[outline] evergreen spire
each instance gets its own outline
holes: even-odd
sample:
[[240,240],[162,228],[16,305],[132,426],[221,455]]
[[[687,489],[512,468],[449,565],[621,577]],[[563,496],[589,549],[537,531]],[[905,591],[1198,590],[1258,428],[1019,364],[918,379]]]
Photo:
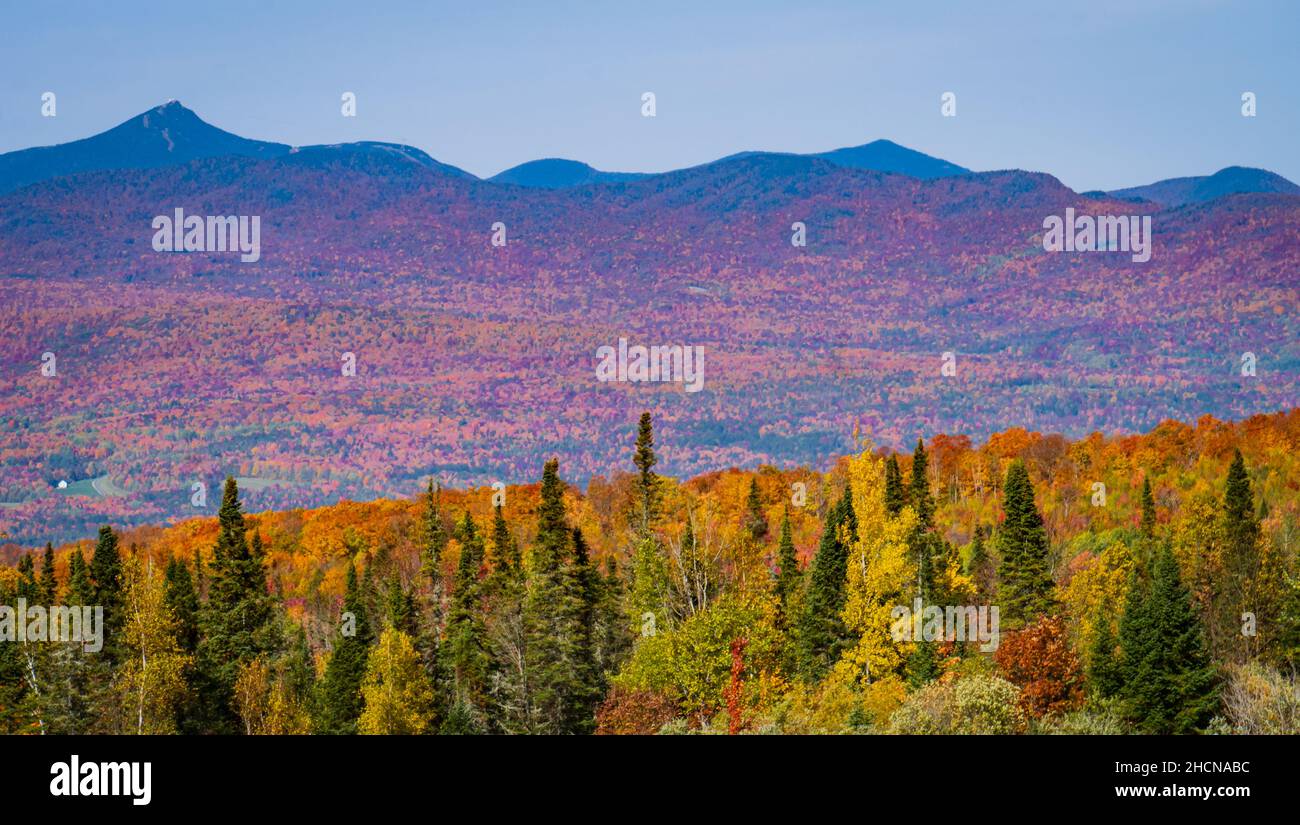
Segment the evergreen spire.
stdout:
[[905,494],[901,474],[896,455],[891,453],[886,460],[885,475],[885,503],[887,511],[891,517],[896,517],[906,504]]
[[848,640],[848,633],[841,617],[846,597],[847,563],[850,543],[856,534],[856,517],[853,512],[850,489],[846,488],[843,496],[828,512],[817,552],[809,569],[804,609],[799,622],[798,648],[800,669],[813,680],[820,678],[839,657]]
[[1141,514],[1140,531],[1145,537],[1150,538],[1154,536],[1156,524],[1156,515],[1155,504],[1149,477],[1144,477],[1141,495]]
[[777,563],[778,569],[776,583],[777,594],[781,608],[784,613],[800,582],[800,571],[798,566],[796,550],[793,540],[788,508],[785,509],[783,516],[777,554]]
[[1206,649],[1202,628],[1189,592],[1180,579],[1177,562],[1167,544],[1157,553],[1149,583],[1134,574],[1120,625],[1120,645],[1122,652],[1123,697],[1127,715],[1140,731],[1155,734],[1183,734],[1195,732],[1207,724],[1218,708],[1217,676]]
[[658,516],[660,492],[659,479],[652,469],[657,462],[657,457],[654,451],[653,426],[651,414],[644,411],[640,417],[634,455],[634,463],[639,473],[637,511],[633,520],[641,534],[647,533]]
[[1004,488],[1003,508],[1005,519],[998,534],[999,556],[1000,561],[998,570],[999,594],[1004,619],[1013,629],[1025,626],[1043,614],[1050,613],[1054,605],[1054,584],[1048,559],[1049,547],[1044,524],[1035,504],[1033,487],[1023,460],[1016,460],[1009,467]]
[[745,527],[750,536],[756,541],[760,541],[766,537],[769,527],[764,511],[763,504],[757,482],[757,476],[751,477],[745,508]]
[[928,460],[922,440],[918,438],[917,444],[913,457],[909,489],[910,497],[910,502],[917,516],[919,529],[928,530],[933,526],[934,504],[930,491],[928,476]]

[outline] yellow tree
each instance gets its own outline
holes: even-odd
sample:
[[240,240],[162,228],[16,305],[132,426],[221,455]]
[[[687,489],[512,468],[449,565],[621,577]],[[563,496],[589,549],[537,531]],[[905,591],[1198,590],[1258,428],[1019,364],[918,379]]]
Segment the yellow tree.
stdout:
[[895,640],[891,633],[893,609],[903,603],[904,595],[916,572],[908,554],[908,536],[916,527],[917,519],[911,507],[904,507],[898,516],[890,519],[885,501],[885,462],[872,454],[870,443],[864,443],[862,452],[850,460],[848,470],[852,501],[857,523],[857,535],[849,536],[850,546],[847,574],[847,601],[842,615],[846,626],[858,639],[835,666],[832,676],[844,684],[862,685],[896,675],[912,648],[911,640]]
[[264,656],[260,656],[241,666],[235,685],[235,703],[248,735],[302,735],[311,732],[311,721],[308,712],[293,690],[283,670],[269,664]]
[[1115,625],[1123,609],[1130,582],[1130,576],[1135,564],[1133,553],[1122,540],[1114,540],[1096,556],[1091,558],[1073,574],[1063,594],[1063,599],[1077,633],[1075,641],[1078,650],[1091,651],[1097,629],[1096,622],[1100,616],[1112,623],[1111,632],[1117,632]]
[[362,689],[365,707],[358,721],[359,733],[373,735],[406,735],[423,733],[432,721],[434,700],[433,690],[409,635],[391,627],[385,630],[369,657]]
[[125,563],[124,642],[123,662],[117,677],[123,732],[139,734],[165,734],[175,732],[176,711],[186,692],[184,673],[192,658],[180,647],[176,621],[165,600],[165,586],[161,576],[155,575],[151,559],[141,563],[140,557],[132,557]]

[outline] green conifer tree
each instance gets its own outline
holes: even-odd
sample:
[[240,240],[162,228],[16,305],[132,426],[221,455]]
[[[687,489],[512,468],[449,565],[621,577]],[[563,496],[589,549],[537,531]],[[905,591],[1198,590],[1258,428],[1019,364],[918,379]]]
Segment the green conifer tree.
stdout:
[[818,550],[808,571],[804,608],[799,620],[797,646],[800,673],[812,682],[820,679],[839,658],[850,637],[841,616],[846,601],[847,563],[850,543],[856,534],[856,517],[853,511],[850,491],[846,489],[843,496],[828,512]]
[[1006,517],[998,534],[999,564],[998,568],[999,598],[1004,624],[1012,629],[1017,629],[1052,611],[1054,606],[1054,583],[1050,570],[1048,541],[1044,524],[1035,504],[1033,487],[1023,460],[1017,460],[1009,467],[1004,488],[1003,510]]
[[1122,695],[1126,714],[1139,731],[1156,734],[1183,734],[1195,732],[1207,725],[1219,706],[1217,675],[1206,648],[1202,626],[1193,606],[1191,595],[1181,580],[1176,560],[1167,544],[1158,552],[1148,581],[1134,574],[1120,624]]
[[253,556],[248,543],[247,529],[234,478],[228,477],[224,487],[222,504],[218,514],[219,532],[210,564],[207,600],[200,608],[198,618],[200,637],[196,654],[197,679],[202,706],[201,717],[208,732],[233,733],[239,730],[238,715],[233,705],[234,686],[240,667],[257,656],[278,650],[280,628],[274,612],[274,599],[269,593],[261,559]]
[[906,504],[906,496],[896,455],[892,454],[886,460],[885,487],[885,501],[888,514],[892,517],[896,517]]
[[313,721],[317,734],[347,735],[357,733],[357,721],[363,709],[364,700],[361,692],[372,635],[363,592],[354,565],[349,561],[343,608],[338,630],[333,636],[333,649],[318,687],[319,694],[316,701],[317,713]]

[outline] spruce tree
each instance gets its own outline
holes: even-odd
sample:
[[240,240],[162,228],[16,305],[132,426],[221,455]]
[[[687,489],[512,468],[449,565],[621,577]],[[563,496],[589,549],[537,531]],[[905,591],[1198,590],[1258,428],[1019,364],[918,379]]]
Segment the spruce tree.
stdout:
[[1225,486],[1222,521],[1222,529],[1224,540],[1223,569],[1213,617],[1218,638],[1226,641],[1220,654],[1242,664],[1250,657],[1252,639],[1236,630],[1243,613],[1250,612],[1260,620],[1271,616],[1270,604],[1259,597],[1257,588],[1263,561],[1260,550],[1261,531],[1250,481],[1240,450],[1236,450],[1228,474]]
[[888,514],[892,517],[896,517],[906,504],[906,498],[899,466],[896,455],[892,454],[886,459],[885,478],[885,503]]
[[1088,681],[1095,694],[1101,698],[1108,699],[1118,694],[1123,688],[1123,675],[1116,654],[1117,641],[1112,626],[1110,604],[1104,604],[1094,618],[1095,633],[1089,653]]
[[247,529],[234,478],[228,477],[224,487],[222,504],[218,514],[219,532],[210,563],[207,600],[199,610],[200,641],[197,647],[196,661],[203,703],[202,716],[211,733],[232,733],[239,730],[237,714],[233,705],[234,685],[241,666],[260,655],[277,649],[279,627],[274,616],[274,600],[268,592],[266,578],[261,559],[253,557],[247,538]]
[[573,558],[569,572],[575,597],[572,622],[574,628],[572,689],[568,691],[565,730],[577,734],[591,733],[595,727],[595,709],[604,693],[605,683],[598,663],[596,650],[597,614],[600,604],[602,583],[599,573],[590,559],[589,551],[581,530],[575,526],[572,531]]
[[[20,733],[41,733],[41,716],[33,711],[33,698],[31,694],[24,659],[19,645],[8,641],[0,641],[0,732],[9,734]],[[0,578],[0,604],[13,605],[17,597],[16,590]]]
[[1121,668],[1124,683],[1121,692],[1126,714],[1139,731],[1154,734],[1186,734],[1202,729],[1214,715],[1219,705],[1217,675],[1206,648],[1202,626],[1193,606],[1191,594],[1180,579],[1178,566],[1171,550],[1166,544],[1157,554],[1149,582],[1134,574],[1120,624]]
[[640,418],[634,454],[634,462],[639,474],[637,485],[637,504],[631,521],[641,536],[647,535],[658,516],[661,492],[659,479],[652,469],[657,462],[654,446],[652,417],[649,412],[643,412]]
[[467,510],[457,530],[461,549],[454,581],[443,652],[446,659],[445,671],[451,676],[456,718],[463,714],[474,720],[477,728],[483,727],[488,687],[489,658],[481,600],[482,593],[480,574],[485,553],[482,540]]
[[745,506],[745,529],[754,541],[762,541],[767,535],[769,528],[764,511],[762,499],[758,487],[756,476],[751,478]]
[[317,713],[314,723],[317,734],[347,735],[357,733],[357,721],[363,709],[361,687],[365,674],[372,633],[361,586],[354,565],[349,561],[347,572],[343,611],[338,631],[333,636],[334,647],[329,659],[322,679],[318,686]]
[[48,606],[56,604],[57,590],[57,584],[55,572],[55,556],[52,543],[47,543],[43,556],[39,585],[39,595],[41,603]]
[[76,547],[70,557],[69,568],[69,590],[66,603],[70,605],[94,605],[94,588],[90,579],[89,570],[80,547]]
[[395,569],[390,575],[385,588],[385,616],[388,626],[396,628],[414,639],[418,633],[419,627],[418,610],[413,592],[402,585],[399,573]]
[[169,562],[165,570],[165,600],[176,621],[178,634],[178,640],[183,651],[192,654],[197,648],[199,635],[198,620],[199,602],[188,567],[181,559],[173,557]]
[[122,596],[122,572],[118,538],[110,526],[102,526],[100,530],[90,563],[88,572],[93,590],[93,603],[103,608],[103,620],[105,641],[103,654],[111,663],[116,663],[120,649],[121,637],[120,631],[123,625]]
[[1033,488],[1023,461],[1017,460],[1010,465],[1004,487],[1003,507],[1005,518],[998,535],[999,564],[998,568],[999,598],[1004,622],[1012,629],[1023,627],[1040,616],[1051,612],[1054,606],[1054,586],[1049,563],[1049,548],[1044,523],[1035,505]]
[[966,565],[966,572],[974,581],[980,597],[987,600],[992,598],[996,589],[996,574],[994,562],[987,551],[982,529],[978,524],[974,531],[971,550]]
[[558,460],[552,459],[545,463],[542,479],[536,538],[531,555],[526,610],[529,651],[532,663],[532,722],[540,733],[573,733],[575,707],[585,690],[584,674],[578,671],[579,641],[577,620],[581,607],[571,573],[572,534],[567,524],[563,499],[564,486],[558,475]]
[[16,596],[33,605],[40,604],[40,588],[35,570],[34,559],[29,552],[20,557],[16,567],[17,577],[18,575]]
[[1154,537],[1156,525],[1156,515],[1155,504],[1149,477],[1144,477],[1141,495],[1141,513],[1140,530],[1143,536],[1150,538]]
[[792,536],[792,530],[787,507],[783,515],[777,554],[777,565],[776,590],[783,617],[787,614],[787,609],[798,587],[801,580],[796,551]]
[[435,731],[441,725],[449,703],[447,677],[442,671],[442,656],[440,650],[445,614],[444,607],[445,584],[442,573],[442,558],[450,538],[442,516],[440,501],[440,490],[430,479],[426,492],[420,527],[420,546],[421,576],[425,584],[422,595],[420,631],[415,639],[415,644],[434,690],[434,718],[431,724]]
[[494,571],[510,571],[519,568],[521,563],[518,545],[512,536],[501,505],[497,505],[494,509],[493,535],[493,556],[492,561]]
[[914,453],[909,488],[910,503],[917,517],[919,529],[928,530],[933,526],[934,506],[934,501],[929,488],[928,471],[928,458],[925,452],[923,441],[918,439],[916,449]]
[[612,675],[619,670],[631,649],[633,638],[625,617],[625,585],[619,573],[616,557],[611,554],[604,558],[604,572],[596,614],[597,630],[596,637],[597,643],[596,656],[601,674]]
[[856,517],[853,512],[850,491],[846,488],[843,496],[828,512],[819,546],[808,572],[804,608],[800,618],[797,646],[800,672],[811,681],[819,680],[838,659],[850,637],[841,617],[846,598],[847,563],[850,543],[856,534]]

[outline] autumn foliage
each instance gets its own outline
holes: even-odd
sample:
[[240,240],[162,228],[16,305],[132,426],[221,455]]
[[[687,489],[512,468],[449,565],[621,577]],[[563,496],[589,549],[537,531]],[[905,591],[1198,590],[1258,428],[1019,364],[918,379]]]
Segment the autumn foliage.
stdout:
[[1070,645],[1065,621],[1060,617],[1046,616],[1026,628],[1005,634],[994,657],[1001,676],[1020,688],[1019,704],[1029,716],[1036,718],[1063,713],[1077,708],[1082,704],[1084,679],[1078,658]]

